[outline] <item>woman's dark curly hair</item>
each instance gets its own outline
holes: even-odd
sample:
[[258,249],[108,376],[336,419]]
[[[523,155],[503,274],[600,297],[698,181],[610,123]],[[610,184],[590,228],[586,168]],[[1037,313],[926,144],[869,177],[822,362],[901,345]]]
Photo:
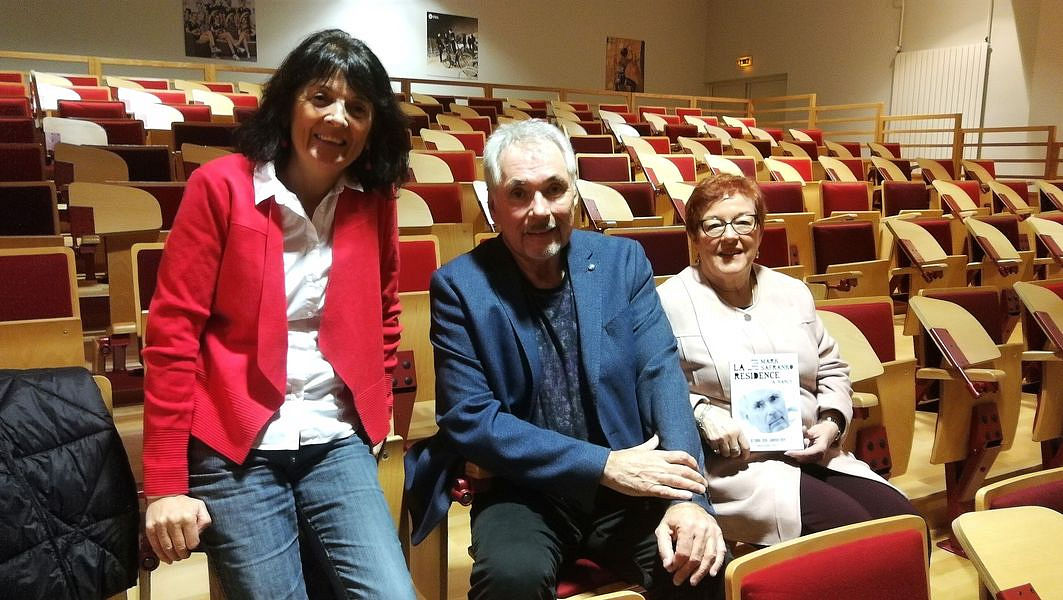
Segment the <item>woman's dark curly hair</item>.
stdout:
[[357,91],[373,104],[373,121],[366,145],[360,156],[345,170],[349,178],[361,184],[365,191],[379,191],[390,194],[392,187],[402,185],[407,175],[410,145],[405,117],[396,101],[387,72],[373,52],[361,41],[338,29],[329,29],[310,34],[292,51],[265,85],[260,109],[236,131],[236,149],[250,159],[261,162],[275,161],[279,172],[291,157],[291,116],[298,94],[309,84],[326,81],[341,73],[350,89]]

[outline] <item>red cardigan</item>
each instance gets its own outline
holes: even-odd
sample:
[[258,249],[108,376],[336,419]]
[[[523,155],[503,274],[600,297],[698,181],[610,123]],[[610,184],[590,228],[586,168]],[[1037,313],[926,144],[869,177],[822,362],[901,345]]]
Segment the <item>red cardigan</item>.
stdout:
[[[146,369],[143,454],[145,494],[152,496],[185,493],[188,489],[188,447],[190,434],[231,460],[242,464],[264,425],[282,405],[286,384],[287,330],[281,210],[273,199],[254,205],[253,162],[236,153],[198,168],[189,180],[164,253],[150,310],[143,356]],[[391,379],[400,332],[397,290],[398,242],[395,199],[345,188],[338,199],[333,229],[333,257],[319,333],[320,350],[346,385],[369,439],[375,444],[387,436],[392,402]]]

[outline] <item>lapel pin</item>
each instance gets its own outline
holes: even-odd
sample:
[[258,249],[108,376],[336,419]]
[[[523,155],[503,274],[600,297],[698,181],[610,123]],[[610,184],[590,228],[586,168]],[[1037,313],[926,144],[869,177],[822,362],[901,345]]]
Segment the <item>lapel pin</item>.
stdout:
[[596,267],[597,266],[593,263],[589,263],[587,269],[588,267],[588,271],[594,271]]

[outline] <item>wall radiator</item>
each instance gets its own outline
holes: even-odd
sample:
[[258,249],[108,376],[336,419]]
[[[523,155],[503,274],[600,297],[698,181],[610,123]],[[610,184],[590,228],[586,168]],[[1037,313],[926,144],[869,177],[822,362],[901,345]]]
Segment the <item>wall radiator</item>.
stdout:
[[[982,122],[983,98],[988,60],[988,43],[899,53],[895,59],[890,115],[912,115],[954,113],[963,113],[961,127],[980,127]],[[905,129],[941,129],[952,126],[952,120],[936,120],[889,121],[885,142],[899,142],[912,148],[904,153],[906,157],[951,158],[951,147],[920,147],[924,144],[951,146],[952,135],[945,132],[923,133],[903,133]]]

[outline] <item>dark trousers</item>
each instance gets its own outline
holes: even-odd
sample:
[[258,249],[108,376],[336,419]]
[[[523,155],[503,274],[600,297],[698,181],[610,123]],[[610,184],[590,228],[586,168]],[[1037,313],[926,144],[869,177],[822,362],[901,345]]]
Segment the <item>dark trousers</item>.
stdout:
[[833,471],[818,465],[803,465],[801,469],[800,492],[802,536],[842,526],[875,519],[906,514],[919,515],[918,511],[902,494],[880,482]]
[[491,491],[477,494],[472,511],[472,550],[474,558],[469,599],[555,599],[558,568],[564,563],[580,557],[590,558],[626,581],[637,583],[649,590],[648,598],[703,599],[723,598],[723,566],[715,578],[706,577],[696,589],[687,582],[677,587],[671,584],[671,575],[662,567],[654,531],[668,505],[665,501],[627,497],[601,487],[593,514],[587,514],[561,502],[546,498],[543,494],[514,486],[496,478]]

